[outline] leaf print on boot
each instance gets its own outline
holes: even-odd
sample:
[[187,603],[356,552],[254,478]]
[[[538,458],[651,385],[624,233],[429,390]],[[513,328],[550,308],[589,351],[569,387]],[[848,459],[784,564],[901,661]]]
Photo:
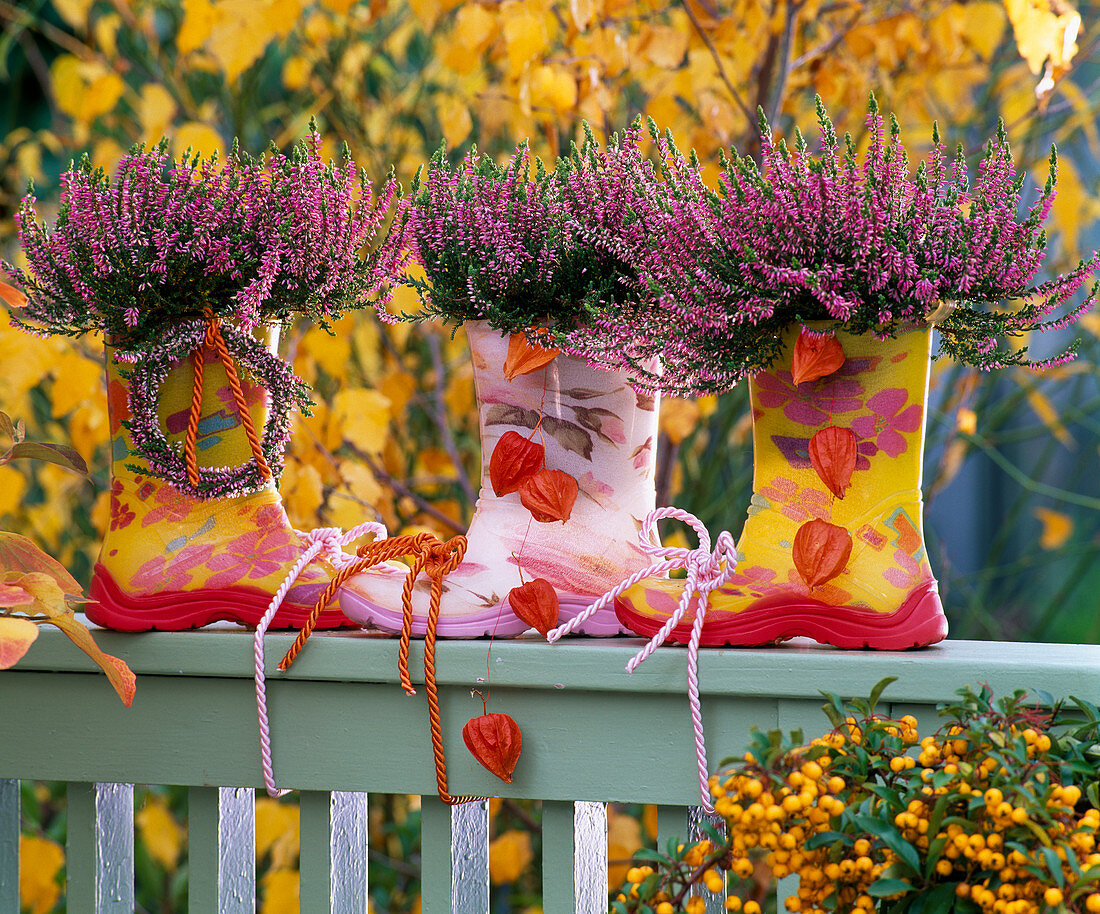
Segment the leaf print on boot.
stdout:
[[[656,400],[639,396],[626,384],[625,374],[596,370],[576,358],[559,355],[508,381],[504,371],[511,341],[481,322],[466,322],[479,407],[483,476],[464,561],[445,578],[438,628],[439,636],[516,635],[532,627],[513,612],[507,594],[530,581],[541,578],[558,593],[559,623],[574,617],[616,582],[650,564],[637,543],[639,523],[655,506]],[[368,570],[347,581],[340,602],[345,614],[364,625],[394,632],[401,630],[400,603],[405,574],[386,568]],[[610,606],[583,627],[586,634],[611,635],[623,631]],[[414,634],[424,635],[428,602],[427,584],[418,580],[414,590]]]
[[[923,327],[883,341],[837,332],[846,360],[834,373],[796,385],[791,381],[790,358],[800,328],[788,330],[782,361],[749,380],[753,420],[754,492],[738,547],[737,570],[707,600],[700,643],[755,646],[803,636],[840,647],[894,650],[929,645],[946,637],[947,625],[924,546],[920,492],[931,330]],[[682,581],[646,579],[621,594],[615,604],[621,621],[643,637],[653,637],[669,619],[683,589]],[[674,627],[670,640],[688,642],[695,610]],[[838,429],[850,429],[854,440]]]
[[[113,349],[107,351],[109,423],[112,435],[111,525],[102,545],[90,588],[89,619],[105,627],[129,631],[186,629],[221,620],[256,626],[303,550],[303,536],[292,528],[273,481],[252,494],[200,499],[142,471],[146,464],[134,449],[128,425],[131,420],[127,387]],[[235,467],[251,459],[251,450],[229,392],[225,367],[214,352],[205,348],[195,454],[199,467]],[[158,413],[168,442],[178,447],[185,434],[195,375],[191,360],[185,359],[172,368],[160,391]],[[336,572],[331,560],[320,555],[305,567],[274,619],[275,628],[300,628],[313,608],[314,600]],[[267,416],[266,390],[242,376],[239,382],[255,428],[263,429]],[[319,626],[326,628],[350,625],[334,601],[323,611]]]

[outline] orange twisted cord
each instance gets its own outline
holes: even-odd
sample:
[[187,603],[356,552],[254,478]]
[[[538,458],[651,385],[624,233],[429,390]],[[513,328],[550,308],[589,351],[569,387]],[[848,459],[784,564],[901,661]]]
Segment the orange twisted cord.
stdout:
[[250,410],[244,396],[234,362],[228,350],[221,333],[219,323],[210,310],[206,308],[205,313],[207,324],[207,339],[217,353],[225,369],[228,381],[236,403],[237,409],[256,463],[264,480],[272,480],[273,474],[264,456],[259,438],[254,427]]
[[194,375],[192,395],[187,426],[184,441],[184,451],[185,463],[189,482],[192,487],[197,489],[200,481],[195,449],[202,402],[204,367],[204,358],[205,340],[191,355]]
[[435,542],[425,551],[423,564],[430,581],[430,602],[424,643],[425,663],[425,681],[429,707],[429,717],[437,784],[437,792],[441,801],[449,805],[455,805],[483,800],[483,796],[451,796],[448,791],[447,779],[435,669],[435,649],[438,618],[440,614],[443,577],[458,567],[464,557],[467,545],[466,537],[456,536],[444,543]]
[[420,534],[416,537],[408,535],[375,541],[360,546],[357,551],[358,559],[339,570],[319,597],[299,635],[278,666],[279,670],[285,672],[294,661],[311,635],[322,612],[346,580],[366,569],[389,560],[421,551],[418,538],[426,534]]
[[444,543],[428,532],[372,542],[357,549],[358,559],[338,571],[319,598],[306,624],[277,668],[284,672],[294,661],[312,632],[320,613],[347,579],[365,569],[399,556],[413,556],[402,590],[403,625],[399,643],[398,660],[400,682],[407,694],[415,694],[408,668],[408,659],[413,619],[412,596],[416,579],[423,570],[430,580],[430,600],[424,645],[425,657],[425,680],[429,709],[429,719],[438,794],[441,801],[451,806],[486,799],[479,796],[451,796],[448,791],[446,767],[435,668],[436,633],[441,607],[443,578],[462,563],[468,543],[464,536],[455,536]]

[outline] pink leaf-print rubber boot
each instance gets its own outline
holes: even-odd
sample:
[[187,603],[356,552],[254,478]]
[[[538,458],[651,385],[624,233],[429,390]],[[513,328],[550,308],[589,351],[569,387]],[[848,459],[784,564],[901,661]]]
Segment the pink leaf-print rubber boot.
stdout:
[[[112,349],[107,347],[108,408],[112,448],[110,520],[91,583],[87,617],[101,626],[123,631],[176,630],[199,627],[219,620],[257,626],[294,564],[303,554],[305,537],[292,529],[273,481],[251,494],[199,499],[150,474],[143,458],[136,452],[126,423],[131,419],[128,388]],[[196,460],[200,467],[236,467],[252,457],[223,365],[212,350],[204,347],[202,402],[196,439]],[[336,573],[330,557],[320,555],[305,566],[287,594],[270,627],[295,629],[303,626],[319,596]],[[172,368],[160,391],[158,412],[167,440],[177,447],[183,439],[192,398],[194,370],[188,358]],[[266,390],[243,375],[239,379],[255,428],[263,430],[268,415]],[[318,625],[323,628],[350,626],[334,599],[322,612]],[[274,331],[267,341],[274,347]]]
[[[473,363],[482,448],[481,488],[469,532],[465,561],[446,577],[437,634],[450,637],[503,636],[518,634],[532,627],[514,614],[508,601],[509,590],[537,578],[547,580],[558,596],[560,623],[571,619],[617,582],[650,564],[637,544],[641,521],[655,506],[655,449],[657,437],[657,403],[652,396],[634,393],[624,374],[595,370],[582,361],[560,354],[540,369],[508,379],[504,375],[510,340],[481,322],[466,323]],[[564,473],[576,480],[578,492],[567,521],[539,522],[522,502],[520,490],[497,496],[490,474],[490,461],[503,435],[510,432],[543,448],[544,468]],[[340,601],[344,614],[362,624],[394,632],[401,630],[401,592],[405,571],[388,566],[360,573],[343,586]],[[623,630],[610,607],[582,627],[588,635],[614,635]],[[414,593],[414,634],[424,635],[428,606],[428,583],[417,581]]]
[[[754,456],[754,494],[738,545],[736,572],[707,598],[700,644],[758,646],[803,635],[838,647],[895,650],[928,645],[946,638],[947,625],[925,548],[922,521],[921,478],[931,331],[925,326],[879,342],[871,335],[835,334],[846,358],[829,376],[794,384],[790,359],[801,330],[797,325],[788,332],[783,358],[769,370],[750,379]],[[684,582],[649,578],[624,591],[615,602],[618,616],[632,631],[648,638],[658,633],[676,610]],[[672,631],[669,639],[686,644],[699,606],[697,600]],[[825,482],[839,476],[851,480],[838,496]],[[827,442],[846,439],[852,444],[843,452],[828,452]]]

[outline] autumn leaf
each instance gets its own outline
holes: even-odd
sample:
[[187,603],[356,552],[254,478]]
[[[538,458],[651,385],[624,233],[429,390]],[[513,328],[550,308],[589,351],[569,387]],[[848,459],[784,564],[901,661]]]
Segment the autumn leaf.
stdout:
[[811,334],[803,327],[793,347],[791,372],[793,383],[798,384],[822,378],[834,373],[844,364],[845,356],[840,343],[835,337]]
[[24,573],[10,572],[4,574],[0,580],[6,592],[10,593],[12,589],[19,589],[31,599],[5,605],[20,605],[21,611],[30,616],[43,616],[50,618],[67,613],[69,609],[65,594],[55,578],[46,572],[36,572]]
[[504,365],[504,377],[510,381],[516,377],[534,372],[546,366],[558,355],[558,350],[545,348],[537,344],[531,344],[524,334],[518,333],[510,336],[507,354]]
[[26,304],[27,298],[20,290],[6,283],[0,281],[0,301],[2,301],[10,308],[16,309],[21,308]]
[[539,522],[567,521],[571,515],[572,508],[579,494],[579,486],[576,479],[563,471],[544,469],[523,480],[519,487],[520,501],[531,513],[534,519]]
[[[24,656],[38,635],[38,626],[30,620],[16,617],[0,616],[0,669],[9,669]],[[0,584],[0,597],[3,597],[6,585]]]
[[170,873],[174,873],[178,863],[185,833],[162,797],[150,792],[143,807],[135,815],[135,824],[146,849],[151,857]]
[[500,437],[491,455],[489,468],[490,480],[494,492],[498,497],[510,494],[518,490],[522,482],[542,468],[544,464],[545,447],[540,443],[526,438],[513,430],[508,430]]
[[65,852],[59,844],[49,838],[21,834],[19,838],[18,859],[20,907],[31,914],[50,914],[60,897],[61,887],[58,877],[65,860]]
[[530,834],[525,831],[514,829],[503,832],[489,844],[489,870],[490,880],[493,884],[510,883],[515,882],[525,871],[533,859]]
[[509,715],[501,713],[487,713],[469,720],[463,728],[463,738],[469,750],[481,765],[499,778],[511,784],[512,774],[518,762],[522,746],[522,735],[518,724]]
[[60,563],[44,552],[31,540],[19,534],[0,530],[0,579],[10,583],[16,580],[12,575],[20,575],[40,572],[52,578],[60,588],[67,602],[82,602],[86,599],[81,586]]
[[125,706],[130,708],[136,692],[136,678],[126,663],[120,659],[104,652],[97,645],[89,630],[75,618],[75,614],[71,610],[64,614],[50,617],[49,622],[59,628],[104,671],[110,683]]
[[552,585],[545,578],[536,578],[510,590],[507,598],[509,605],[517,617],[534,628],[545,637],[549,631],[558,624],[559,612],[559,601],[558,596]]
[[834,426],[830,426],[817,431],[810,440],[808,448],[811,465],[821,480],[837,498],[842,498],[849,487],[856,463],[857,453],[857,438],[851,430]]
[[794,537],[792,555],[796,569],[808,587],[812,588],[830,581],[844,570],[852,551],[852,538],[847,529],[816,518],[803,524]]
[[1040,547],[1045,550],[1051,550],[1058,549],[1065,544],[1073,532],[1074,524],[1073,518],[1062,512],[1042,507],[1036,507],[1033,512],[1034,516],[1041,522],[1042,526],[1039,542]]

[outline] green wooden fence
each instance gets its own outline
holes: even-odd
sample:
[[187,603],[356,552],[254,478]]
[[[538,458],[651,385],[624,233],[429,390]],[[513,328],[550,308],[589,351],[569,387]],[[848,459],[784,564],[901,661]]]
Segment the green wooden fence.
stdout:
[[[180,633],[96,633],[104,649],[123,658],[139,676],[135,704],[126,710],[94,667],[59,633],[47,628],[17,667],[0,675],[0,912],[18,910],[19,779],[59,780],[69,783],[68,894],[70,912],[133,911],[133,783],[188,785],[192,911],[251,912],[255,904],[253,789],[262,785],[252,668],[252,634],[227,627]],[[633,675],[623,669],[641,643],[632,639],[575,640],[552,645],[528,638],[506,641],[441,642],[436,655],[451,792],[533,798],[543,801],[544,910],[549,914],[606,911],[606,802],[658,803],[659,841],[697,829],[697,781],[686,695],[685,651],[662,648]],[[447,808],[434,797],[435,783],[424,690],[408,697],[397,683],[396,640],[357,633],[315,634],[289,674],[274,669],[292,637],[272,634],[267,641],[269,703],[277,781],[302,791],[301,899],[303,912],[366,912],[368,879],[366,847],[368,793],[422,794],[423,912],[488,911],[486,804]],[[925,728],[935,725],[934,706],[965,684],[987,683],[998,695],[1020,688],[1100,700],[1100,646],[949,641],[929,649],[903,653],[845,652],[799,643],[766,650],[710,649],[701,652],[700,679],[710,764],[743,751],[751,727],[824,730],[819,690],[864,697],[885,675],[899,677],[886,693],[891,712],[915,714]],[[510,786],[482,770],[461,744],[461,726],[482,707],[470,689],[484,689],[487,665],[493,682],[489,709],[511,714],[523,729],[523,753]],[[414,644],[410,667],[422,670],[421,646]]]

